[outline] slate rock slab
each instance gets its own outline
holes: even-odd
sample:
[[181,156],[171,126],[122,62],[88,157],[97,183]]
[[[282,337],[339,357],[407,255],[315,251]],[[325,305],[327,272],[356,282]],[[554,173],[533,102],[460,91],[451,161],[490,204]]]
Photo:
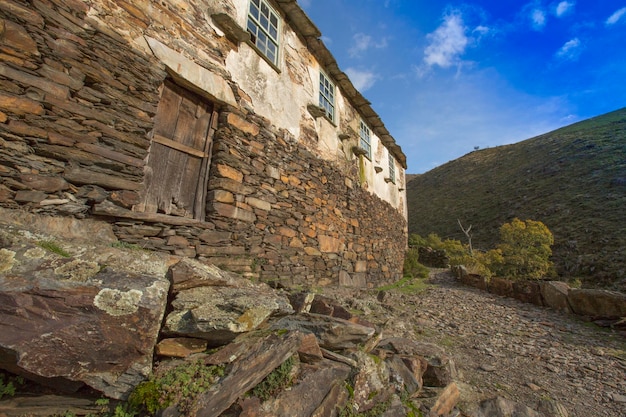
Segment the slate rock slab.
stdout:
[[[112,398],[123,398],[150,373],[154,346],[164,314],[169,286],[162,261],[150,262],[147,256],[140,264],[129,259],[142,257],[126,253],[109,246],[98,249],[92,245],[78,245],[65,240],[57,241],[43,232],[31,232],[19,227],[1,226],[0,231],[0,304],[0,368],[62,391],[72,392],[86,384]],[[64,222],[49,220],[50,231]],[[78,233],[78,229],[69,227],[73,232]],[[126,266],[131,270],[116,269]],[[138,272],[142,269],[151,273]]]
[[179,291],[171,305],[174,309],[167,317],[162,331],[167,336],[181,336],[205,339],[211,347],[224,345],[234,340],[237,335],[254,330],[273,315],[289,314],[293,311],[286,296],[282,296],[268,287],[256,286],[240,288],[235,287],[207,286]]
[[297,330],[306,333],[313,333],[317,337],[320,346],[326,349],[333,350],[353,349],[360,345],[364,344],[375,334],[375,329],[338,318],[323,315],[313,314],[301,314],[281,318],[272,324],[273,329]]
[[[35,275],[11,275],[9,270],[0,276],[0,367],[38,382],[70,391],[78,388],[84,383],[112,398],[123,398],[136,385],[148,376],[151,370],[153,349],[158,335],[160,322],[164,313],[169,284],[167,280],[153,276],[123,273],[106,269],[78,281],[67,279],[56,279],[54,270],[40,271]],[[19,282],[18,289],[14,288],[14,281]]]

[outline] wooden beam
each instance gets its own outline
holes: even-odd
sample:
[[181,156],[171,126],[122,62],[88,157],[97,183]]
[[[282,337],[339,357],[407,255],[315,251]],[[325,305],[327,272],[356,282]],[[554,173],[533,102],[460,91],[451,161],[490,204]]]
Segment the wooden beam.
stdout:
[[209,155],[203,151],[193,148],[157,134],[155,134],[152,139],[155,142],[160,144],[182,152],[198,157],[203,158],[207,158]]
[[154,223],[161,223],[178,226],[194,226],[204,228],[212,227],[212,224],[199,221],[200,220],[184,217],[173,216],[160,213],[152,213],[136,212],[117,206],[106,199],[102,203],[94,205],[92,212],[95,215],[114,217],[131,219]]

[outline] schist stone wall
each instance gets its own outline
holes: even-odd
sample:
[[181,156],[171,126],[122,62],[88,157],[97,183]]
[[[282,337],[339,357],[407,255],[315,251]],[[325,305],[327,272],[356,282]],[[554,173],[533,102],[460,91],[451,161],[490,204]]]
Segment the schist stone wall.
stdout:
[[[98,218],[112,223],[118,239],[144,248],[196,258],[258,278],[288,285],[328,285],[373,286],[398,279],[401,273],[406,241],[406,220],[398,210],[361,187],[358,160],[332,161],[322,160],[302,144],[316,139],[314,134],[299,139],[248,108],[215,101],[211,123],[212,144],[207,155],[207,179],[201,218],[136,210],[145,202],[147,165],[155,146],[152,140],[156,116],[165,82],[186,83],[168,73],[164,64],[152,54],[133,45],[101,22],[85,2],[74,0],[0,1],[0,206],[51,215]],[[220,75],[237,103],[245,93],[220,70],[207,63],[205,67]],[[170,12],[167,16],[173,24],[181,24],[179,15]],[[124,3],[131,12],[137,14],[128,1]]]

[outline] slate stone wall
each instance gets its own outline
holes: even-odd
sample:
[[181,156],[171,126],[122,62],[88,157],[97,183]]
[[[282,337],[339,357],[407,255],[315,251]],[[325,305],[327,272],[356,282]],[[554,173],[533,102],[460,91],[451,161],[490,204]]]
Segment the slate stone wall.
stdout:
[[[94,208],[105,202],[130,215],[109,215],[118,239],[148,249],[207,260],[221,266],[258,278],[290,285],[331,285],[373,286],[400,278],[406,242],[406,222],[397,210],[359,186],[358,160],[335,163],[319,159],[287,132],[273,127],[272,123],[243,108],[221,106],[211,162],[206,223],[133,219],[131,208],[141,200],[144,167],[150,148],[149,134],[159,101],[159,90],[167,74],[156,58],[131,46],[112,31],[105,30],[87,16],[88,8],[84,2],[70,0],[4,1],[0,6],[0,206],[45,214],[85,218],[94,216]],[[237,96],[238,87],[228,80]]]

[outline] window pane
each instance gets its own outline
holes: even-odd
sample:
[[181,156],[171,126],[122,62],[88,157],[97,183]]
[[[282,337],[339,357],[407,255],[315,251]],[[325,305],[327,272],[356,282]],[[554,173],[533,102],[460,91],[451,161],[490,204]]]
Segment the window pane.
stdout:
[[250,12],[251,16],[253,16],[255,20],[258,20],[259,18],[259,11],[257,7],[251,4],[250,8]]

